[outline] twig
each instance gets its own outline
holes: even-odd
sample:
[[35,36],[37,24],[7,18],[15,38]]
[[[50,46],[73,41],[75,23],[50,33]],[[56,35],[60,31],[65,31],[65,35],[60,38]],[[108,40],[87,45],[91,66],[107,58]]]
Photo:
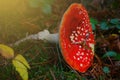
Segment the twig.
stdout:
[[56,80],[55,76],[52,70],[50,68],[50,72],[53,78],[53,80]]
[[95,55],[96,59],[97,59],[99,64],[101,65],[102,63],[100,59],[97,55],[96,53]]

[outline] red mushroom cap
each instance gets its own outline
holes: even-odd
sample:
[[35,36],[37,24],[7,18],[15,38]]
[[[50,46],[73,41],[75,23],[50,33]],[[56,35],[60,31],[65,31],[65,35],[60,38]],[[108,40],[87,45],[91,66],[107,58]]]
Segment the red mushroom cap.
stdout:
[[60,39],[59,43],[61,50],[63,56],[65,60],[71,67],[79,72],[83,72],[82,73],[86,71],[91,65],[92,59],[93,61],[94,51],[94,37],[88,14],[86,10],[83,5],[77,3],[73,3],[64,14],[61,22],[59,34],[59,39]]

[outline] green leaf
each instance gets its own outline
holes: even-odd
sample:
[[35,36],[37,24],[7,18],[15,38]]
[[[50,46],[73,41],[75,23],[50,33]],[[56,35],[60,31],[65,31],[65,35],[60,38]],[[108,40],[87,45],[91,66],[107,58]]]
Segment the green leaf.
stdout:
[[48,14],[50,14],[52,11],[51,5],[47,4],[45,4],[41,7],[43,12],[43,13]]
[[10,47],[7,46],[3,44],[0,44],[0,53],[4,58],[9,59],[13,58],[14,56],[14,50]]
[[92,24],[92,29],[95,30],[96,28],[96,26],[94,25],[98,24],[98,21],[96,19],[92,18],[90,18],[91,26]]
[[100,75],[98,80],[105,80],[105,77],[101,75]]
[[23,80],[28,80],[28,72],[26,67],[20,62],[14,59],[12,61],[13,65],[18,73],[19,73]]
[[109,73],[110,71],[109,67],[105,67],[107,66],[103,67],[103,71],[106,73]]
[[118,54],[114,57],[116,60],[120,60],[120,54]]
[[103,58],[110,56],[108,57],[114,57],[118,54],[117,53],[113,51],[110,51],[106,52],[103,56]]
[[50,14],[52,12],[52,8],[51,5],[53,4],[54,0],[30,0],[28,1],[30,6],[31,7],[36,8],[40,8],[41,9],[43,13],[48,14]]
[[116,28],[120,29],[120,24],[118,24],[117,23]]
[[92,30],[96,30],[96,28],[95,24],[91,23],[92,27]]
[[16,60],[20,62],[24,65],[29,69],[30,69],[30,67],[28,63],[24,57],[22,55],[18,54],[15,58],[15,60]]
[[100,25],[102,27],[99,27],[103,30],[108,30],[109,28],[107,23],[105,22],[101,22]]
[[94,24],[98,24],[98,21],[96,19],[92,18],[90,18],[90,22]]
[[40,0],[28,0],[30,7],[36,8],[40,6]]
[[81,80],[86,80],[86,78],[84,77],[82,77]]
[[115,24],[119,24],[119,22],[120,24],[119,19],[112,19],[111,18],[110,23]]
[[41,0],[43,3],[48,4],[53,4],[54,0]]

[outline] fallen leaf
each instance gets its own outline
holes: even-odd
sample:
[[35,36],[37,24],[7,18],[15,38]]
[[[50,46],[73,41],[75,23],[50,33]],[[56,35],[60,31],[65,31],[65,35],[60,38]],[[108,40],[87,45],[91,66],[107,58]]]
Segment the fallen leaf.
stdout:
[[20,62],[24,65],[29,69],[30,69],[30,67],[28,63],[24,57],[20,54],[19,54],[15,57],[15,61],[16,60]]
[[13,58],[12,62],[17,72],[19,73],[23,80],[28,80],[28,72],[26,67],[20,62],[14,59]]
[[9,59],[13,58],[14,56],[14,50],[10,47],[7,46],[3,44],[0,44],[0,53],[4,58]]

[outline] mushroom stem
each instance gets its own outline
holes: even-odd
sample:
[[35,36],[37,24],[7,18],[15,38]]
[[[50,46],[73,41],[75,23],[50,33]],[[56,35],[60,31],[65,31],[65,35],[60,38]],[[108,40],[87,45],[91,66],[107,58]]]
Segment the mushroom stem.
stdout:
[[51,43],[58,43],[59,42],[58,39],[58,33],[51,34],[48,30],[44,30],[37,33],[38,34],[33,34],[26,37],[17,41],[13,44],[10,45],[18,45],[22,42],[24,42],[24,41],[33,39],[34,40],[40,40],[47,41]]

